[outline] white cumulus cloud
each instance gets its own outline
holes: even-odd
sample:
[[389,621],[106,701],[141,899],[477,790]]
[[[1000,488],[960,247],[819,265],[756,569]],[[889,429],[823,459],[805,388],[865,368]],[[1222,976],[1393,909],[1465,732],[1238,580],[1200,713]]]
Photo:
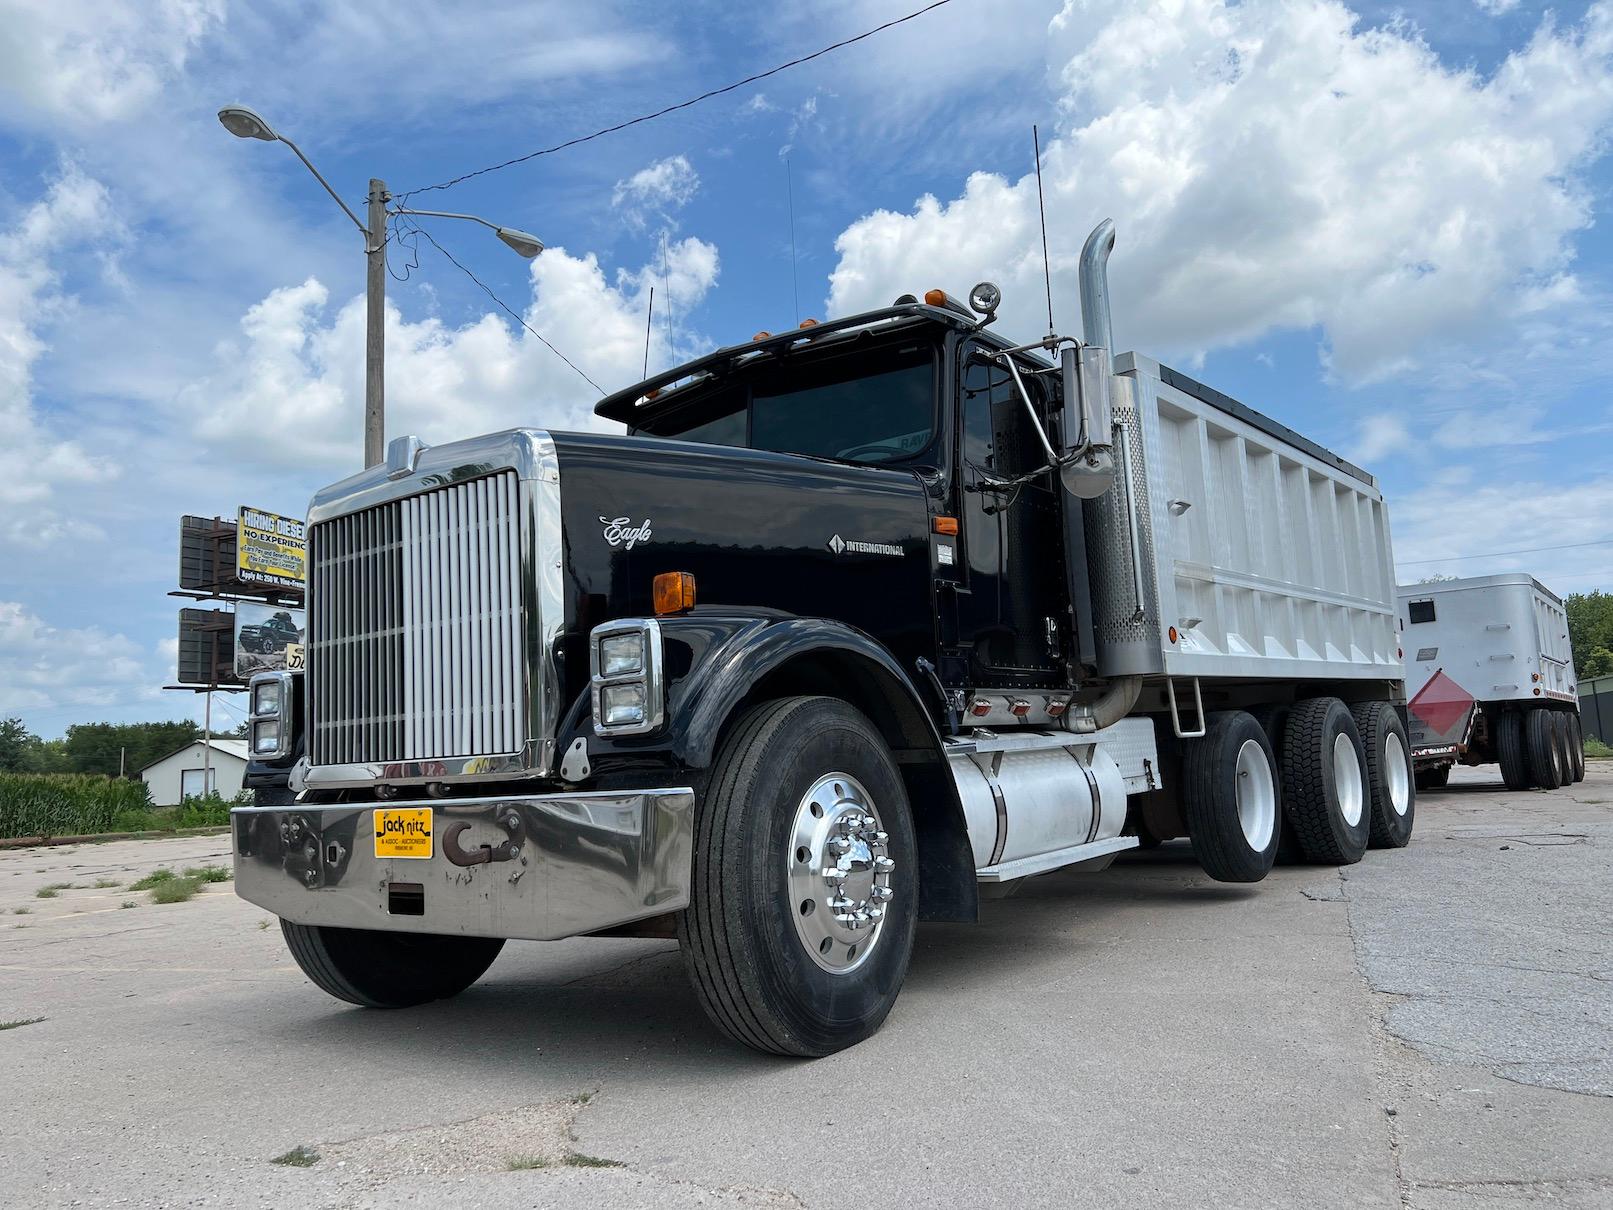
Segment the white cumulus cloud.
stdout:
[[[1060,128],[1044,145],[1044,174],[1056,301],[1065,328],[1076,328],[1075,260],[1087,231],[1105,216],[1115,217],[1120,235],[1112,269],[1117,344],[1179,356],[1255,338],[1273,329],[1321,329],[1325,356],[1338,374],[1356,382],[1401,370],[1441,342],[1483,334],[1571,284],[1572,237],[1591,223],[1590,195],[1579,173],[1601,149],[1613,118],[1613,8],[1598,2],[1575,28],[1544,26],[1488,76],[1446,65],[1408,26],[1367,27],[1335,0],[1156,0],[1139,6],[1069,0],[1051,32],[1063,90]],[[828,306],[835,314],[886,303],[898,293],[939,284],[961,291],[983,277],[1005,285],[1005,314],[1014,330],[1033,330],[1042,292],[1035,178],[976,173],[953,200],[925,196],[908,212],[878,211],[849,226],[839,238]]]
[[116,470],[109,462],[93,456],[38,414],[33,396],[33,369],[48,348],[40,329],[71,311],[73,299],[64,292],[50,257],[60,249],[116,235],[118,228],[105,187],[68,165],[50,185],[45,195],[21,213],[14,225],[0,234],[0,544],[43,546],[63,538],[91,534],[94,529],[61,513],[57,493],[113,476]]
[[[246,312],[239,337],[217,349],[215,372],[181,391],[174,405],[214,455],[247,457],[255,464],[350,469],[361,445],[365,315],[362,297],[331,310],[326,286],[311,279],[274,291]],[[386,396],[388,436],[414,432],[432,443],[522,425],[569,429],[599,427],[591,409],[600,394],[543,343],[501,316],[489,313],[459,328],[432,317],[412,322],[390,308],[387,321]],[[593,254],[577,257],[552,247],[531,263],[532,298],[524,313],[526,321],[607,392],[639,379],[643,368],[647,291],[663,282],[661,263],[608,278]],[[684,309],[697,304],[714,285],[720,269],[717,248],[694,237],[668,244],[665,272],[673,296]],[[666,330],[657,325],[649,355],[652,370],[673,361]],[[692,351],[687,338],[676,354],[681,359]]]
[[155,699],[159,692],[152,683],[153,669],[147,666],[138,645],[123,635],[98,628],[53,628],[19,602],[0,600],[0,715],[61,705],[100,706],[126,702],[135,697]]
[[664,219],[693,200],[699,190],[700,177],[686,156],[680,154],[658,160],[617,183],[613,189],[612,204],[632,226],[641,230],[652,216],[659,215]]

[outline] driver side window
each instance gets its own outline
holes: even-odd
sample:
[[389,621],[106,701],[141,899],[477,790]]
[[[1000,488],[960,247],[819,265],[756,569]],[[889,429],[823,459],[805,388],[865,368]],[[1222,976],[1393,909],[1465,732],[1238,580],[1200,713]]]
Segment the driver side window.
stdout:
[[[1044,460],[1012,377],[1000,361],[974,356],[967,362],[963,382],[964,404],[964,458],[974,473],[984,473],[994,478],[1005,479],[1036,469]],[[1033,378],[1025,383],[1032,398],[1040,406],[1040,385]]]

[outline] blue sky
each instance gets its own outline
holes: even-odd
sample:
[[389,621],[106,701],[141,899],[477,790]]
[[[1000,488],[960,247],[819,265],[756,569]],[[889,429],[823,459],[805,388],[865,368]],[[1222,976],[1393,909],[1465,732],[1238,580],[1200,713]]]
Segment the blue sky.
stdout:
[[[1326,0],[1114,3],[954,0],[942,9],[764,83],[576,148],[414,199],[534,231],[550,249],[528,264],[476,226],[437,222],[433,235],[607,390],[637,377],[648,288],[657,289],[652,368],[796,319],[885,303],[902,291],[1001,282],[1007,330],[1034,335],[1044,322],[1029,127],[1041,124],[1059,324],[1078,328],[1072,263],[1086,231],[1103,216],[1116,219],[1116,341],[1178,365],[1370,467],[1387,492],[1402,578],[1528,569],[1560,591],[1613,587],[1613,544],[1498,558],[1489,552],[1593,542],[1613,533],[1613,363],[1607,139],[1613,128],[1613,7],[1489,0],[1349,8]],[[722,3],[486,3],[471,20],[448,6],[329,4],[0,0],[0,709],[51,735],[78,721],[193,715],[197,702],[156,688],[172,677],[177,516],[253,505],[298,514],[313,489],[352,470],[360,450],[363,258],[357,234],[285,147],[230,138],[212,116],[222,103],[251,104],[304,149],[356,208],[373,174],[401,193],[693,96],[917,8],[918,0],[835,1],[757,16]],[[389,283],[389,430],[440,440],[515,424],[590,425],[591,390],[422,240],[417,264]],[[793,284],[786,161],[795,202]]]

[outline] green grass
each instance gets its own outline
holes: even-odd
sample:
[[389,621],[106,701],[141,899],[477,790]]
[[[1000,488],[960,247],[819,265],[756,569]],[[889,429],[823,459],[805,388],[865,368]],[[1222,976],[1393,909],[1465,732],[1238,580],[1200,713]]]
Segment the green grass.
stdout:
[[1584,752],[1587,757],[1596,758],[1613,758],[1613,747],[1593,736],[1585,738],[1584,747]]
[[519,1171],[541,1169],[550,1167],[550,1161],[540,1156],[528,1156],[522,1157],[512,1156],[507,1161],[507,1171]]
[[120,884],[117,880],[109,879],[97,879],[93,884],[96,889],[104,889],[117,888]]
[[200,889],[201,884],[198,880],[190,878],[170,878],[159,882],[150,889],[151,901],[158,904],[168,904],[184,902],[194,897]]
[[40,1017],[25,1019],[18,1019],[6,1021],[0,1021],[0,1031],[8,1030],[45,1021],[48,1018]]
[[173,880],[177,877],[172,870],[167,868],[159,868],[133,883],[127,888],[133,891],[149,890],[165,882]]
[[32,909],[25,907],[18,907],[14,909],[13,908],[14,914],[21,915],[30,914]]
[[622,1162],[573,1152],[566,1155],[563,1161],[566,1166],[589,1168],[615,1168],[627,1166]]
[[232,872],[228,867],[209,865],[207,866],[186,868],[183,872],[184,877],[204,883],[220,883],[232,880]]
[[131,909],[137,907],[138,903],[132,900],[125,900],[120,903],[120,909]]
[[61,891],[75,888],[73,883],[51,883],[36,890],[35,897],[43,899],[50,899],[58,897]]
[[320,1157],[318,1152],[305,1146],[300,1145],[272,1159],[268,1162],[278,1165],[296,1167],[310,1167],[319,1161]]
[[586,1091],[574,1095],[570,1099],[572,1103],[581,1106],[587,1105],[592,1099],[596,1095],[594,1091]]

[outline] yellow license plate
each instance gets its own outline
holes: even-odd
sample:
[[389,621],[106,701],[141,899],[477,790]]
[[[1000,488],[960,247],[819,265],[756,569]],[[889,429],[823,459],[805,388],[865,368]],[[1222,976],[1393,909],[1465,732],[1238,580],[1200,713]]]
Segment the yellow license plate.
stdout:
[[375,857],[380,858],[430,858],[433,854],[433,832],[432,807],[410,807],[406,808],[378,808],[373,811],[375,842]]

